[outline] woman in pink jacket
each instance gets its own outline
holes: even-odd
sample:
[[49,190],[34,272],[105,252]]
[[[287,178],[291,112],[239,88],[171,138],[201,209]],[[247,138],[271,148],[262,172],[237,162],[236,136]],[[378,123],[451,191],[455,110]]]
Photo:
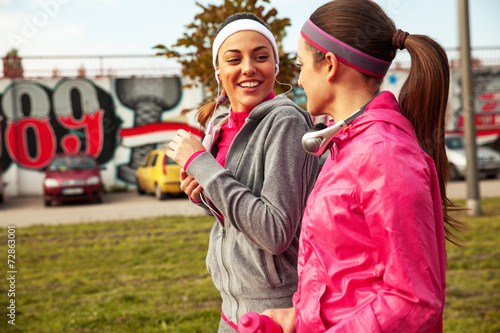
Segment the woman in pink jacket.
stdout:
[[[302,27],[297,57],[300,68],[299,85],[304,88],[308,101],[308,112],[313,116],[328,114],[334,119],[326,130],[303,142],[313,154],[320,154],[324,146],[329,151],[327,160],[309,197],[302,222],[298,262],[299,286],[294,298],[294,309],[268,310],[264,312],[282,325],[284,332],[442,332],[442,317],[445,301],[445,239],[454,236],[449,232],[461,224],[447,214],[453,206],[446,196],[448,168],[444,142],[445,112],[448,98],[449,70],[447,57],[441,46],[427,36],[409,34],[395,28],[394,24],[377,4],[368,0],[336,0],[327,3],[316,10]],[[383,79],[398,49],[408,49],[412,61],[411,70],[397,101],[393,93],[379,91]]]

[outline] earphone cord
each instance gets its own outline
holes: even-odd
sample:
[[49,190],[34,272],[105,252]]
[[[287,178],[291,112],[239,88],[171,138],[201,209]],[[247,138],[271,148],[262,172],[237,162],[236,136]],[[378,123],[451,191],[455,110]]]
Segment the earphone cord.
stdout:
[[291,90],[292,92],[293,86],[290,84],[281,83],[276,77],[275,81],[280,85],[285,86],[289,86],[289,89],[284,93],[286,94],[290,92]]
[[[220,95],[220,84],[218,81],[217,94],[217,99]],[[217,108],[218,108],[219,104],[216,98],[216,103],[214,107],[214,111],[213,111],[214,113]]]

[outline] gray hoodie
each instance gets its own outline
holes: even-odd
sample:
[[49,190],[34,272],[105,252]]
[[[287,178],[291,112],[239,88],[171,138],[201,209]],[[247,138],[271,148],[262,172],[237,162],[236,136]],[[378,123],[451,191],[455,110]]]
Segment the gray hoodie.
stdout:
[[[301,138],[313,125],[310,115],[295,104],[284,95],[280,95],[268,101],[263,102],[252,110],[247,120],[235,137],[227,153],[225,168],[213,158],[214,151],[202,153],[191,162],[186,171],[197,180],[203,188],[204,202],[212,206],[216,214],[220,212],[224,218],[218,218],[212,229],[207,257],[207,266],[216,287],[220,290],[222,299],[222,311],[229,320],[236,324],[242,315],[249,311],[260,313],[266,309],[292,307],[292,297],[297,288],[297,260],[301,219],[308,196],[314,185],[318,168],[318,158],[305,153],[301,144]],[[214,118],[215,129],[204,138],[205,148],[210,146],[219,125],[226,118],[222,115]],[[235,332],[222,319],[219,332]]]

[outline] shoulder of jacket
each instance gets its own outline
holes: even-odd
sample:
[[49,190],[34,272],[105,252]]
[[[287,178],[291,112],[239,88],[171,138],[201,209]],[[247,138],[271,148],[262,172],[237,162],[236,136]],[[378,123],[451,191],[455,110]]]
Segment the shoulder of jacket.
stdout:
[[300,108],[300,107],[287,97],[283,95],[279,95],[269,102],[273,104],[268,104],[266,108],[267,110],[264,116],[280,117],[281,118],[288,117],[301,118],[306,120],[311,117],[306,111]]
[[220,113],[216,115],[214,115],[210,121],[213,122],[214,125],[218,125],[220,123],[225,119],[228,117],[229,113],[228,112],[226,113]]

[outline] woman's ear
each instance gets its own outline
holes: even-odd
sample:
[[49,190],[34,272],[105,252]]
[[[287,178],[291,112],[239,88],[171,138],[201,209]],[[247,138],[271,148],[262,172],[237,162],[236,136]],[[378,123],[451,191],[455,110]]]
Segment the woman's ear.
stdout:
[[327,79],[330,83],[333,80],[337,72],[338,66],[338,59],[333,53],[329,52],[324,55],[328,66]]

